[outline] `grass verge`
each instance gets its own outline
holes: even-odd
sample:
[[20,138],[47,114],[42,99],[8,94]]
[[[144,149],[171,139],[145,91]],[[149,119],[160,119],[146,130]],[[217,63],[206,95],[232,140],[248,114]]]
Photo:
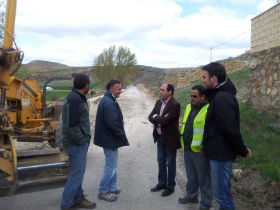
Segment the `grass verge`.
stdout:
[[259,170],[263,178],[273,179],[280,182],[280,121],[278,115],[275,113],[267,111],[257,111],[251,108],[250,104],[244,103],[240,103],[240,112],[241,130],[244,141],[247,147],[251,149],[253,154],[252,158],[244,159],[238,159],[238,162],[241,167],[245,166],[249,166],[251,168]]

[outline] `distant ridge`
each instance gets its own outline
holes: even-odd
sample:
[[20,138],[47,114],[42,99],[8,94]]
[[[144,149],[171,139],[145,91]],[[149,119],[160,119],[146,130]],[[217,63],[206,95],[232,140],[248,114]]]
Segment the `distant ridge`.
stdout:
[[63,68],[68,67],[67,65],[59,63],[46,61],[40,60],[35,60],[33,61],[32,61],[26,64],[22,64],[20,70],[43,70],[59,68]]

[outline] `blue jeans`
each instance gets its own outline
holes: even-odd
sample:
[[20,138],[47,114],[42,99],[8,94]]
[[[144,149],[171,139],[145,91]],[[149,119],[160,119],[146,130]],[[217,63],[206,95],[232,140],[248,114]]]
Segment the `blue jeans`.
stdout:
[[80,145],[74,145],[69,148],[65,149],[68,154],[68,158],[70,169],[70,173],[65,186],[62,199],[61,208],[61,209],[68,208],[72,206],[76,203],[79,202],[84,195],[83,193],[82,184],[84,176],[86,165],[86,161],[87,153],[89,145],[89,141],[85,143]]
[[233,161],[220,161],[210,160],[210,163],[213,181],[214,189],[214,195],[216,200],[219,204],[220,206],[220,210],[233,210],[236,208],[235,207],[231,191],[231,181],[232,167]]
[[166,186],[170,189],[174,189],[176,184],[175,180],[176,172],[176,158],[177,150],[172,151],[168,149],[165,145],[161,136],[160,136],[157,141],[157,158],[159,170],[158,177],[158,186]]
[[117,183],[117,175],[116,171],[118,155],[118,149],[109,149],[103,148],[105,156],[105,164],[104,169],[103,176],[100,183],[99,189],[99,193],[107,193],[115,190],[118,188]]

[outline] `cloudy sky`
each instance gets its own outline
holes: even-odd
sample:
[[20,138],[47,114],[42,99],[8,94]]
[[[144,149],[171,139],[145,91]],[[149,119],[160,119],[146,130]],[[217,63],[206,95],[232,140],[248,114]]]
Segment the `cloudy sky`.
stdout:
[[138,64],[165,68],[172,67],[187,67],[207,64],[210,60],[212,51],[212,61],[239,55],[250,49],[250,26],[252,18],[276,4],[277,0],[18,0],[15,30],[15,37],[17,45],[25,54],[24,64],[34,60],[43,60],[62,63],[73,66],[91,66],[95,57],[111,46],[124,46],[130,48],[131,52],[136,54]]

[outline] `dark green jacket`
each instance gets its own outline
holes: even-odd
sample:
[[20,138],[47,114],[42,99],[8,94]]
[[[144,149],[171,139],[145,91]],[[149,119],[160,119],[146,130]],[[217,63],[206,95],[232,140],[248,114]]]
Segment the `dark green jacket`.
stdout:
[[63,146],[64,148],[68,148],[72,146],[72,145],[83,144],[90,141],[91,137],[89,117],[89,112],[88,108],[87,99],[85,95],[80,94],[77,90],[73,89],[72,91],[66,98],[63,105],[62,116],[62,121],[63,127],[62,131],[63,135]]

